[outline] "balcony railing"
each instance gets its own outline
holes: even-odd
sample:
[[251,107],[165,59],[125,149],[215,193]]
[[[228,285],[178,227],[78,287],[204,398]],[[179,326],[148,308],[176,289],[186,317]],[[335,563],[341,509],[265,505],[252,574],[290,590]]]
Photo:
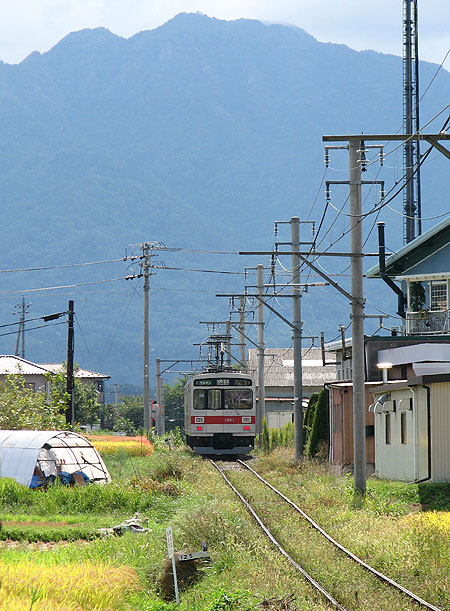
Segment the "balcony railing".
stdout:
[[408,311],[406,314],[406,328],[407,334],[423,334],[430,333],[434,334],[443,333],[448,333],[450,330],[450,310],[438,311],[421,310],[423,311],[415,312]]

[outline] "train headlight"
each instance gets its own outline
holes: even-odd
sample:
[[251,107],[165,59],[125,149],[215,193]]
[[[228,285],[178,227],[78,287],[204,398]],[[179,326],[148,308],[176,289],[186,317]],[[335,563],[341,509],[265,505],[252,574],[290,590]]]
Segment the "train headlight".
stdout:
[[204,423],[204,417],[195,417],[195,421],[196,425],[198,423]]
[[244,417],[246,416],[242,417],[242,423],[251,423],[251,417]]

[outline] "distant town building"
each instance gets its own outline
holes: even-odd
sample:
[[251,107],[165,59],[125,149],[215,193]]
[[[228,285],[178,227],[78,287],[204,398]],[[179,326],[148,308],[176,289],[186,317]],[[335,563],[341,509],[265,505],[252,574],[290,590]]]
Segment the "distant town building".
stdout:
[[[20,374],[25,380],[26,386],[36,391],[46,392],[49,388],[45,377],[49,373],[53,375],[64,370],[63,364],[38,364],[14,355],[0,355],[0,381],[4,380],[6,376]],[[75,377],[81,380],[81,382],[88,385],[93,384],[98,393],[98,399],[99,403],[104,403],[104,387],[105,381],[111,377],[101,373],[79,368],[75,373]]]
[[[269,425],[277,428],[293,419],[294,383],[294,373],[293,348],[267,348],[265,352],[265,408],[268,415]],[[336,380],[335,354],[327,354],[327,364],[323,366],[322,353],[320,348],[311,347],[302,349],[302,372],[303,404],[305,408],[312,394],[320,392],[324,385]],[[256,349],[249,349],[248,369],[255,377],[256,385],[258,385],[258,378],[257,371],[258,357]]]

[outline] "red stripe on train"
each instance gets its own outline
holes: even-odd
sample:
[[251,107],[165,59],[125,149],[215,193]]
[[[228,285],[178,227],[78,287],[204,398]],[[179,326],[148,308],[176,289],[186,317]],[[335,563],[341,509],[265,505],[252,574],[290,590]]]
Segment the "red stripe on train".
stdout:
[[[242,420],[243,416],[205,416],[201,424],[243,424]],[[255,416],[244,416],[244,418],[251,418],[251,422],[244,421],[244,424],[255,424]],[[191,416],[191,424],[199,424],[195,420],[195,416]]]

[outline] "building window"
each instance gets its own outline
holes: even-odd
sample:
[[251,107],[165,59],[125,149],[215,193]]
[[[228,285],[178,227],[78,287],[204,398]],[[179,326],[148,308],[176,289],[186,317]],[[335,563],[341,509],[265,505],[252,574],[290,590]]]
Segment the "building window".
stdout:
[[433,311],[440,311],[447,310],[447,282],[432,282],[431,286],[430,309]]
[[386,445],[390,445],[391,443],[391,424],[390,413],[386,413],[385,416],[385,441]]
[[406,415],[408,415],[404,412],[401,412],[401,444],[406,444],[407,442],[407,422]]

